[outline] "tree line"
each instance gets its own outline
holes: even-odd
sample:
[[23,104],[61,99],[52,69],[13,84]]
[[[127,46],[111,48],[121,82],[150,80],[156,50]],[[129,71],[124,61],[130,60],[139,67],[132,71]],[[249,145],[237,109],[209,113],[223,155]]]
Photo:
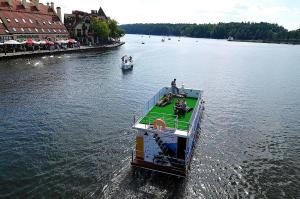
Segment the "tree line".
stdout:
[[270,42],[275,42],[300,43],[300,29],[293,31],[289,31],[283,27],[276,24],[266,23],[265,22],[257,23],[244,22],[238,23],[232,22],[230,23],[206,24],[128,24],[119,26],[128,34],[137,34],[164,35],[183,36],[199,38],[228,39],[228,37],[232,37],[236,40],[252,40]]

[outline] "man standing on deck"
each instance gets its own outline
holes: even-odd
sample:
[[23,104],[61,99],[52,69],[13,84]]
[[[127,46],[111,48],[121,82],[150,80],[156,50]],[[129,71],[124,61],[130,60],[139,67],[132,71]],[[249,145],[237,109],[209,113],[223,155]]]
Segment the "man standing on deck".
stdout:
[[176,79],[174,79],[171,83],[172,93],[175,94],[179,94],[179,90],[176,85]]

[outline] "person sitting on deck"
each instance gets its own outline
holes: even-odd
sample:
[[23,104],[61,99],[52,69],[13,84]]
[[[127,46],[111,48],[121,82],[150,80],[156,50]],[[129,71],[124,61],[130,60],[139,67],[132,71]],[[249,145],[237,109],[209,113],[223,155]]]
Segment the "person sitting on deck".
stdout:
[[176,85],[176,79],[174,79],[171,83],[172,93],[175,94],[179,94],[179,90]]
[[188,107],[186,101],[184,100],[177,100],[177,101],[174,108],[174,114],[177,115],[182,115],[182,116],[189,112],[193,110],[193,108]]
[[173,98],[173,97],[172,93],[167,94],[169,95],[164,95],[164,96],[157,104],[157,106],[163,107],[171,103]]

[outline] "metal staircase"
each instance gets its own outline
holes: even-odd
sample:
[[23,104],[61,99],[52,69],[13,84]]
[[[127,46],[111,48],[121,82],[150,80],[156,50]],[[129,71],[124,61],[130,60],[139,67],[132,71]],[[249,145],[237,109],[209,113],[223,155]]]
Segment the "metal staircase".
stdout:
[[184,167],[185,163],[185,161],[180,159],[176,158],[176,153],[175,153],[166,146],[161,139],[158,134],[159,133],[155,133],[154,132],[153,137],[160,148],[163,154],[168,160],[172,165],[172,166],[181,168]]
[[176,155],[172,150],[168,149],[168,147],[166,146],[156,132],[155,134],[154,132],[153,137],[160,148],[165,156],[170,156],[172,157]]

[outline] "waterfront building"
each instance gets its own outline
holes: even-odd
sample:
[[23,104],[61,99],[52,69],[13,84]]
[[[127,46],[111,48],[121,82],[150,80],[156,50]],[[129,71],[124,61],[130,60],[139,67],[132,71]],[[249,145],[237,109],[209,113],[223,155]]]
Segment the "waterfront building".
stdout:
[[54,41],[66,39],[69,37],[69,33],[64,25],[61,20],[61,10],[60,6],[55,9],[53,1],[49,4],[45,5],[39,2],[39,0],[32,0],[28,1],[24,0],[0,0],[0,42],[2,42],[13,39],[19,41],[23,41],[29,38],[33,39],[37,41],[47,39],[51,41]]
[[69,32],[72,38],[74,38],[84,44],[92,44],[97,43],[99,42],[94,40],[94,34],[91,30],[90,25],[91,19],[94,17],[104,20],[108,19],[102,8],[100,7],[101,8],[97,11],[98,10],[92,10],[91,13],[84,12],[76,10],[71,12],[73,13],[71,14],[65,14],[64,17],[64,21],[65,25]]

